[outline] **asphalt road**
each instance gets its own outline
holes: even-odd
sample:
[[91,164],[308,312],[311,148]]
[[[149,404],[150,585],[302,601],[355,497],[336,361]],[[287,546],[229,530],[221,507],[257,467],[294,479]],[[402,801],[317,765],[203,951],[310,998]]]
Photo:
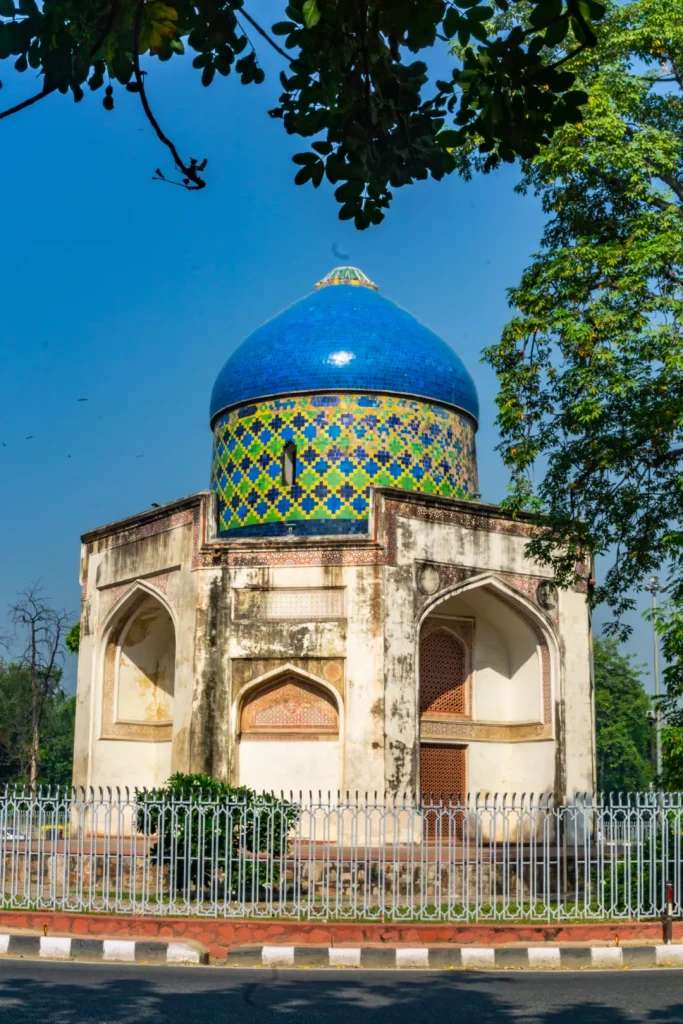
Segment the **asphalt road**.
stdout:
[[360,972],[237,970],[78,964],[3,960],[0,964],[0,1021],[6,1024],[133,1024],[140,1022],[235,1024],[314,1024],[395,1024],[537,1024],[624,1024],[634,1022],[683,1024],[683,970],[600,973],[516,973]]

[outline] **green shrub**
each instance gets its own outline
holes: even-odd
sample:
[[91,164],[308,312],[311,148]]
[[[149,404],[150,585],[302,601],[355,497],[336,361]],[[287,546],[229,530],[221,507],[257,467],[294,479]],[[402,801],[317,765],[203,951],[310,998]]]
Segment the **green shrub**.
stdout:
[[232,787],[204,773],[176,773],[160,788],[136,791],[138,832],[155,839],[150,851],[152,862],[167,870],[172,891],[199,898],[206,893],[215,898],[227,897],[250,901],[258,901],[266,887],[276,887],[280,880],[280,863],[285,853],[289,833],[298,820],[299,810],[297,806],[271,794],[260,794],[246,787]]

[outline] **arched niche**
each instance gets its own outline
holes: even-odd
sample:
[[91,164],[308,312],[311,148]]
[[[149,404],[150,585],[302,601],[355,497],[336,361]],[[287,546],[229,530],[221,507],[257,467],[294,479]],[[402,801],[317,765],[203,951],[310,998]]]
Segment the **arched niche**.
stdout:
[[115,616],[107,637],[104,658],[103,715],[103,734],[111,738],[166,740],[171,738],[175,681],[175,627],[168,609],[158,597],[148,590],[137,589]]
[[550,653],[543,633],[523,602],[510,592],[489,584],[459,590],[432,606],[422,624],[421,635],[438,627],[459,631],[466,625],[471,634],[470,655],[471,659],[470,714],[475,721],[510,723],[549,722],[550,694]]
[[[552,740],[553,733],[551,717],[552,651],[541,623],[524,599],[510,588],[489,578],[462,586],[434,601],[422,618],[419,635],[418,677],[420,748],[420,790],[423,796],[438,789],[442,795],[462,793],[464,783],[469,790],[518,788],[553,771],[553,747],[534,742]],[[450,633],[463,644],[462,660],[458,662],[457,645],[445,638]],[[436,704],[423,694],[423,680],[426,685],[437,693]],[[445,696],[438,699],[438,687],[442,686]],[[429,648],[429,636],[438,637]]]
[[287,673],[275,679],[251,686],[240,703],[238,732],[239,748],[239,783],[259,791],[281,791],[336,790],[340,788],[340,730],[338,705],[335,696],[323,685],[293,673]]

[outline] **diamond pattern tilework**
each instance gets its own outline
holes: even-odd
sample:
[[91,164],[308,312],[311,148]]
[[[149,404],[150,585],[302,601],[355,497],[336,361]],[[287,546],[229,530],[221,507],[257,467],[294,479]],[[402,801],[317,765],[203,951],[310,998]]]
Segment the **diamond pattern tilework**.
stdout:
[[[370,486],[395,486],[407,490],[446,497],[464,498],[476,491],[477,481],[473,422],[465,415],[425,401],[391,396],[342,393],[335,395],[304,395],[268,400],[224,413],[215,422],[211,485],[218,497],[219,531],[222,535],[235,531],[260,533],[266,524],[297,524],[296,533],[309,523],[308,532],[315,532],[314,524],[334,520],[339,531],[356,532],[368,518],[368,493]],[[281,457],[285,442],[292,440],[297,448],[295,486],[287,486],[282,482]]]

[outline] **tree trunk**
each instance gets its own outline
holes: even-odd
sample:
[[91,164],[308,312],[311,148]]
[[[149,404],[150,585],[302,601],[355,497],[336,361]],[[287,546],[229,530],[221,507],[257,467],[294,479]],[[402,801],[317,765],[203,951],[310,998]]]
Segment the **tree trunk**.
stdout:
[[29,764],[29,783],[31,788],[35,788],[37,784],[38,772],[38,762],[40,742],[40,700],[39,689],[40,681],[37,673],[34,669],[31,674],[31,734]]

